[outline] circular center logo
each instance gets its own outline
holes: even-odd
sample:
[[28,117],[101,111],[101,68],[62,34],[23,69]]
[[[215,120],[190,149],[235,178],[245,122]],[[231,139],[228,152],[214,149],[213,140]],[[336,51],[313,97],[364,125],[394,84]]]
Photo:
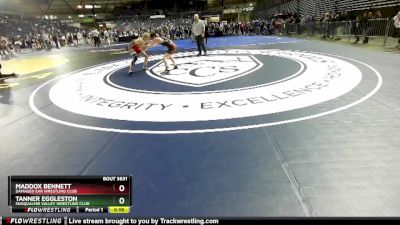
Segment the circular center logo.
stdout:
[[[108,131],[132,133],[182,133],[207,132],[242,129],[274,125],[314,118],[341,110],[363,101],[377,91],[382,83],[379,73],[371,67],[358,61],[309,52],[269,49],[267,50],[227,50],[209,51],[207,57],[195,57],[195,51],[176,54],[177,68],[165,74],[165,66],[160,55],[150,57],[151,66],[148,71],[128,77],[126,71],[131,59],[112,62],[78,71],[59,80],[53,80],[41,86],[32,94],[30,103],[33,110],[40,115],[55,122],[82,128]],[[274,71],[275,67],[286,67],[284,62],[265,68],[265,66],[272,57],[294,62],[298,68],[294,73],[269,82],[251,83],[271,74],[264,71]],[[362,84],[363,76],[369,76],[368,80],[375,79],[376,86],[371,86],[369,81],[366,85],[370,91],[360,96],[351,93]],[[151,84],[159,87],[156,91],[138,86],[133,87],[113,82],[112,76],[118,76],[122,81],[126,79],[144,86]],[[53,104],[53,109],[46,113],[39,110],[35,99],[39,94]],[[185,87],[184,90],[176,91],[177,87]],[[227,85],[234,82],[234,86]],[[359,90],[365,90],[365,86]],[[167,90],[163,90],[164,85]]]
[[195,87],[199,87],[218,83],[237,78],[254,72],[261,68],[264,65],[252,55],[213,55],[211,54],[207,57],[185,57],[177,58],[177,63],[179,67],[166,73],[164,63],[160,62],[151,67],[148,73],[148,75],[161,80],[172,83]]

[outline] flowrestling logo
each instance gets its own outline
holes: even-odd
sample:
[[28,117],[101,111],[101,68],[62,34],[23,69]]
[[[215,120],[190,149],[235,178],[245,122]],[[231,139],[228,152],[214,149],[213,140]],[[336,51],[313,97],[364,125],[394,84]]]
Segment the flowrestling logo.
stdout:
[[[374,94],[380,88],[382,81],[378,72],[366,64],[350,59],[310,52],[270,49],[265,50],[224,50],[210,51],[207,57],[193,57],[197,52],[188,52],[176,54],[178,69],[172,71],[168,74],[163,74],[164,68],[161,55],[151,56],[150,60],[158,62],[147,71],[148,79],[155,79],[174,84],[191,87],[190,91],[177,92],[144,90],[126,87],[113,83],[109,76],[118,71],[127,69],[130,59],[112,62],[78,71],[62,78],[49,81],[34,91],[30,98],[30,105],[37,114],[54,122],[79,128],[126,133],[152,133],[161,134],[194,133],[224,131],[254,128],[288,123],[311,119],[343,110],[362,102]],[[258,73],[263,66],[262,57],[269,56],[293,61],[299,64],[300,70],[280,80],[256,85],[220,90],[197,91],[196,88],[217,84]],[[359,94],[355,97],[348,94],[362,83],[363,75],[377,81],[364,93]],[[47,99],[55,110],[40,111],[37,103],[39,99]]]

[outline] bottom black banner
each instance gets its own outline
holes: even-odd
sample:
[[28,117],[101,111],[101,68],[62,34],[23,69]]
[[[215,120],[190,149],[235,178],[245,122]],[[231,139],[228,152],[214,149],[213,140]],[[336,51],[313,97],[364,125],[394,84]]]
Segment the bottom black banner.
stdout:
[[245,218],[225,218],[221,219],[207,218],[162,218],[164,217],[156,218],[96,218],[52,217],[3,217],[1,220],[4,225],[10,224],[27,225],[36,225],[40,224],[47,225],[83,225],[81,224],[89,225],[93,224],[112,225],[155,225],[178,224],[209,225],[218,224],[287,224],[287,223],[299,225],[300,224],[308,225],[317,224],[341,224],[345,222],[349,224],[363,224],[367,222],[376,222],[380,224],[385,224],[390,223],[397,224],[400,222],[400,218]]

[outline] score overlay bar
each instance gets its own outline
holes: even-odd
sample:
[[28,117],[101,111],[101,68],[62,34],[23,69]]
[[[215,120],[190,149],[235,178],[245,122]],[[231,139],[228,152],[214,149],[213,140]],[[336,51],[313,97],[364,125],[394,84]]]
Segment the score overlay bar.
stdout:
[[[106,207],[128,207],[132,205],[132,176],[10,176],[8,179],[9,184],[8,197],[9,206],[13,207],[15,212],[26,212],[28,208],[64,208],[72,208],[77,207],[81,208]],[[42,210],[28,210],[29,212],[40,211]]]

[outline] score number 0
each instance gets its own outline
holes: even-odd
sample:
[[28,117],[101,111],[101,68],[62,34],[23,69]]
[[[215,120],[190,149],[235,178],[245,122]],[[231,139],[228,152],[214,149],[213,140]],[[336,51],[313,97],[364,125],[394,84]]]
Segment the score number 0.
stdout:
[[[124,192],[125,190],[125,186],[124,185],[120,185],[118,188],[118,189],[120,192]],[[119,204],[123,205],[125,202],[125,198],[124,197],[120,197],[119,200]]]

